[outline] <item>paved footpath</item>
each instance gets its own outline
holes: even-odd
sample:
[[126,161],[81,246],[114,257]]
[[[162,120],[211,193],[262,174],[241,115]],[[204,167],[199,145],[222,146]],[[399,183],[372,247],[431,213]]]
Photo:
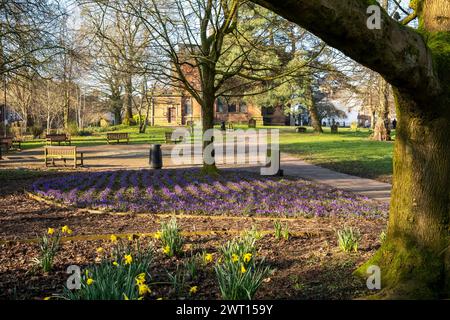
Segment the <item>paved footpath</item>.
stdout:
[[389,203],[392,186],[390,184],[381,182],[375,180],[362,178],[334,171],[308,163],[297,158],[282,154],[281,166],[286,176],[297,176],[323,184],[328,185],[343,190],[349,191],[363,195],[373,199]]
[[[339,189],[361,194],[369,198],[385,202],[389,202],[390,198],[391,185],[374,180],[366,179],[337,172],[308,163],[290,155],[281,153],[281,166],[286,176],[294,176],[304,178],[310,180]],[[148,152],[150,145],[111,145],[84,147],[78,149],[85,153],[85,167],[88,169],[109,169],[148,168]],[[0,161],[0,167],[18,168],[23,167],[43,167],[43,148],[34,149],[6,155],[5,159]],[[170,154],[173,146],[165,145],[163,147],[164,160],[163,163],[164,167],[173,167],[170,160]],[[240,170],[259,172],[260,167],[251,166],[238,166]],[[236,169],[236,166],[219,165],[219,167]]]

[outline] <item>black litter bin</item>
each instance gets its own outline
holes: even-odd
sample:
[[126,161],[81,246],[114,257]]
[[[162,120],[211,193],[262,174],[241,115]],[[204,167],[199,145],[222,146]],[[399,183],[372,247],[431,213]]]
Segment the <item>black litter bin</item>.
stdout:
[[149,163],[152,169],[161,169],[162,167],[162,156],[161,145],[159,144],[152,144],[149,151]]

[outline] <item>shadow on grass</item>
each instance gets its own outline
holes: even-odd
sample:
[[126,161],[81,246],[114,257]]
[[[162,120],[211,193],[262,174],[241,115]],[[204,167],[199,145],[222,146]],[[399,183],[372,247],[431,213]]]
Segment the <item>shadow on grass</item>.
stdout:
[[393,143],[372,141],[365,139],[366,134],[355,132],[357,133],[347,133],[336,135],[327,134],[323,135],[305,135],[295,138],[290,135],[280,142],[281,151],[295,155],[308,162],[340,172],[362,177],[386,181],[392,174],[392,159]]

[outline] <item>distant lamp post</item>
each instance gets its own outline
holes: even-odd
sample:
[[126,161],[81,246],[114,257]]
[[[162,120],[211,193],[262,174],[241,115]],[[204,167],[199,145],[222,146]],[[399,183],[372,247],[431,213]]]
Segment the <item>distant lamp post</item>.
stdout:
[[6,138],[7,136],[7,118],[6,114],[7,96],[7,86],[6,75],[4,75],[4,103],[2,112],[3,128],[4,137]]

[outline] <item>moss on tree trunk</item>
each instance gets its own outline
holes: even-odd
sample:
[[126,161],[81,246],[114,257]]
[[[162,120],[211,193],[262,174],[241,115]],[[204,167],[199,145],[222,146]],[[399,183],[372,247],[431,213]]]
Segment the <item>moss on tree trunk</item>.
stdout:
[[365,275],[368,265],[378,265],[381,269],[382,285],[387,289],[380,295],[391,298],[448,298],[450,291],[450,264],[448,247],[450,243],[449,230],[450,151],[450,109],[447,103],[449,94],[435,101],[428,101],[434,108],[424,108],[411,99],[408,95],[395,90],[398,122],[397,133],[394,155],[394,177],[387,239],[375,256],[359,269],[358,273]]

